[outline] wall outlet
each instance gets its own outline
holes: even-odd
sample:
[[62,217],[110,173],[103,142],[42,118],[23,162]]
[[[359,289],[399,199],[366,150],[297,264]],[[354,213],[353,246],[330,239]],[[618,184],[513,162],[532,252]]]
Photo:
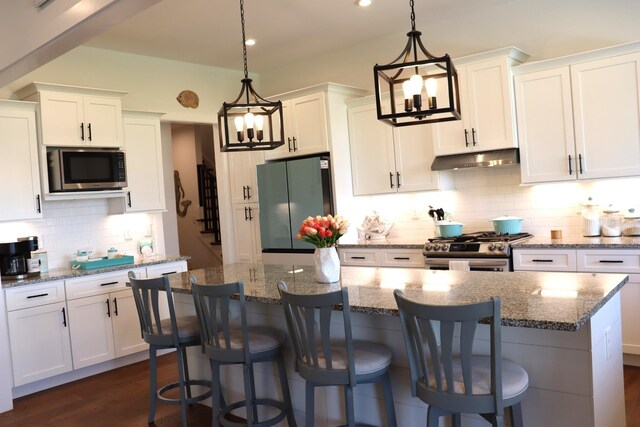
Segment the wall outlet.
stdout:
[[132,234],[131,230],[125,230],[124,233],[124,240],[127,241],[132,240]]
[[604,333],[605,345],[605,354],[606,360],[610,360],[612,353],[612,347],[611,328],[610,326],[605,329]]

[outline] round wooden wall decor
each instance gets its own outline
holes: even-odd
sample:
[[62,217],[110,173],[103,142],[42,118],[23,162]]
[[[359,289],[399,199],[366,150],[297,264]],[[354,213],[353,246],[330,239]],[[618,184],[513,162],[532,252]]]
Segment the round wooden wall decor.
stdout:
[[197,108],[199,104],[199,99],[198,95],[194,92],[190,90],[184,90],[178,95],[177,100],[183,107],[188,108]]

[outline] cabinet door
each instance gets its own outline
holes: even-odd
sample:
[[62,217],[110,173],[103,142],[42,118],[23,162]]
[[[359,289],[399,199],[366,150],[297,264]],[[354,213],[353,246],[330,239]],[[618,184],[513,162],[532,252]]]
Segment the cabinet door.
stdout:
[[575,125],[576,148],[581,166],[580,178],[590,179],[608,177],[632,176],[640,174],[640,52],[579,64],[571,67],[571,72]]
[[349,128],[349,137],[353,185],[353,192],[355,196],[362,195],[392,193],[397,191],[396,186],[397,181],[393,145],[393,128],[378,120],[375,103],[349,108],[348,112]]
[[40,108],[41,136],[43,145],[50,146],[64,146],[69,147],[85,145],[86,138],[88,137],[88,131],[85,127],[83,121],[83,96],[81,95],[59,92],[43,92],[40,92]]
[[471,134],[471,141],[472,149],[485,151],[505,148],[516,147],[518,142],[514,139],[513,124],[513,108],[511,86],[511,77],[509,61],[506,56],[486,61],[466,65],[467,96],[468,116],[465,122],[468,130]]
[[187,265],[186,261],[181,261],[177,262],[149,266],[146,269],[147,277],[150,278],[159,277],[165,275],[178,273],[187,271]]
[[91,297],[81,298],[68,301],[70,334],[73,351],[73,367],[77,369],[113,359],[115,355],[113,332],[111,317],[113,315],[109,295],[105,294]]
[[234,219],[234,235],[236,262],[240,262],[253,263],[261,259],[261,251],[259,233],[259,210],[256,205],[234,205],[233,211]]
[[[433,136],[434,155],[447,155],[467,152],[472,149],[472,136],[467,125],[469,114],[467,95],[466,66],[457,66],[459,90],[461,120],[438,123],[431,125]],[[445,85],[439,85],[437,89],[437,99],[447,99],[447,95]]]
[[326,109],[324,93],[318,93],[293,99],[290,101],[291,105],[291,112],[293,131],[294,136],[293,143],[293,153],[297,156],[325,152],[329,151],[328,145]]
[[135,303],[131,289],[129,289],[109,294],[112,306],[112,319],[115,350],[115,357],[120,357],[146,350],[148,349],[148,345],[142,338],[139,320]]
[[516,103],[518,130],[520,150],[522,183],[530,183],[575,180],[577,175],[571,94],[571,84],[569,66],[515,76]]
[[10,184],[0,186],[0,200],[2,200],[2,209],[0,209],[0,220],[22,220],[42,217],[40,194],[40,184],[37,151],[37,140],[35,120],[35,111],[12,109],[6,109],[0,105],[0,162],[0,169],[4,178],[12,180]]
[[84,96],[83,100],[84,114],[85,140],[91,147],[113,147],[115,148],[123,146],[123,129],[121,99],[102,97]]
[[[432,131],[428,125],[416,125],[398,128],[394,130],[394,139],[396,175],[396,184],[398,192],[404,192],[434,190],[441,188],[440,174],[431,170],[431,165],[434,159],[432,137]],[[442,176],[444,181],[451,177],[448,172],[444,172]],[[449,181],[444,187],[452,187]]]
[[158,118],[125,117],[124,121],[125,143],[127,167],[127,180],[129,193],[125,205],[126,212],[134,212],[158,210],[165,210],[165,204],[162,155],[160,128],[160,122]]
[[68,372],[72,370],[72,361],[67,314],[64,302],[60,302],[21,310],[12,311],[7,314],[11,349],[14,385],[18,386]]
[[246,203],[258,201],[258,190],[256,174],[256,165],[264,163],[264,151],[251,151],[247,152],[227,153],[228,165],[230,180],[232,203]]
[[[291,101],[287,100],[288,101],[282,101],[282,110],[284,130],[284,145],[281,146],[273,150],[268,150],[264,151],[264,159],[269,160],[283,158],[293,155],[294,146],[293,145],[294,130],[292,122],[293,122],[292,116]],[[279,138],[275,135],[280,135],[280,127],[277,121],[274,124],[274,138]]]

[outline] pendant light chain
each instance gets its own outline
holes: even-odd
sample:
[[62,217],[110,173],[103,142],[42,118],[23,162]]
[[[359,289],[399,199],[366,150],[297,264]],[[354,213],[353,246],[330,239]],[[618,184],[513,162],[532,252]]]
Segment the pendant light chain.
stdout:
[[240,0],[241,21],[242,33],[243,56],[244,66],[244,78],[248,78],[247,54],[246,43],[245,27],[244,8],[244,0]]
[[414,0],[410,0],[410,4],[411,12],[410,17],[411,21],[411,25],[412,31],[415,31],[415,19],[414,4]]

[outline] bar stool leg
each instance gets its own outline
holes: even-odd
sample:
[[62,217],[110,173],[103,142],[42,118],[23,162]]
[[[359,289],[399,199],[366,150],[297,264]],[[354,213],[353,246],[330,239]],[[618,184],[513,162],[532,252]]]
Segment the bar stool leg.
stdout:
[[306,416],[305,427],[314,427],[315,410],[314,409],[315,404],[314,391],[314,384],[309,381],[306,381],[306,390],[305,394],[306,400],[305,404],[306,410]]
[[384,398],[385,404],[385,408],[387,416],[387,421],[388,427],[396,427],[397,423],[394,404],[393,395],[390,378],[388,370],[387,373],[383,375],[381,381],[382,381]]
[[187,352],[186,347],[182,347],[183,361],[183,366],[184,374],[186,389],[187,396],[190,400],[192,397],[192,393],[190,383],[188,364]]
[[180,403],[181,409],[182,423],[183,427],[187,427],[187,418],[185,389],[184,368],[186,360],[183,351],[184,347],[177,349],[178,365],[179,384],[180,394]]
[[345,402],[345,406],[347,421],[347,425],[350,427],[355,427],[355,416],[354,412],[353,391],[351,385],[345,385],[344,388]]
[[293,412],[290,393],[284,360],[282,353],[282,351],[277,359],[277,363],[279,372],[279,376],[281,385],[281,389],[285,405],[288,423],[290,427],[297,427],[297,426]]
[[149,348],[149,373],[150,383],[149,394],[150,406],[148,418],[148,423],[153,423],[155,417],[156,405],[157,383],[157,371],[156,348],[152,344]]
[[222,394],[221,395],[220,372],[220,367],[219,363],[214,362],[214,359],[210,359],[211,376],[212,388],[212,427],[220,427],[219,417],[221,408]]
[[253,400],[252,383],[252,366],[247,361],[243,366],[243,374],[244,384],[247,426],[252,427],[255,421],[257,421],[256,410]]

